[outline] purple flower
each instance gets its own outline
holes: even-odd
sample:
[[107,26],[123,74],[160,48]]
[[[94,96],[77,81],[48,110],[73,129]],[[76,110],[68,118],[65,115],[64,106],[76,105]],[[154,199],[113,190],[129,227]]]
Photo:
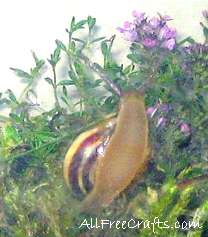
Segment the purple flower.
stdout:
[[156,46],[157,44],[157,40],[149,38],[145,38],[142,43],[143,43],[144,46],[148,48],[152,48]]
[[145,32],[146,33],[150,33],[150,34],[154,33],[154,31],[153,29],[149,24],[145,24],[142,28]]
[[132,42],[136,41],[138,37],[137,32],[133,31],[134,30],[130,30],[128,31],[124,31],[123,34],[124,39],[125,39]]
[[181,123],[180,127],[180,131],[186,135],[186,136],[190,135],[191,131],[191,129],[189,125],[187,123],[183,122],[184,123]]
[[162,117],[158,118],[158,119],[156,127],[160,127],[158,126],[164,127],[166,125],[167,119],[165,117]]
[[124,33],[126,30],[125,29],[121,27],[118,27],[116,28],[120,33]]
[[176,36],[176,30],[167,26],[168,25],[166,25],[162,27],[159,34],[159,38],[162,40],[167,40],[171,38],[175,38]]
[[203,10],[202,13],[202,15],[206,18],[208,18],[208,10]]
[[171,51],[172,50],[173,50],[176,44],[176,43],[175,39],[170,39],[165,41],[164,41],[161,46],[164,48],[166,48]]
[[145,18],[145,13],[144,12],[140,12],[135,10],[132,12],[132,16],[136,18],[137,22],[137,23],[141,23]]
[[133,30],[134,29],[134,25],[130,22],[129,21],[125,21],[123,25],[124,29],[129,30]]
[[163,112],[168,112],[170,110],[170,106],[167,104],[160,104],[160,110]]
[[149,21],[149,25],[153,28],[155,29],[159,26],[160,26],[161,21],[160,20],[158,17],[152,17]]
[[158,13],[159,17],[155,16],[151,18],[150,19],[145,16],[145,13],[137,11],[133,11],[132,14],[134,17],[133,23],[128,21],[124,22],[123,27],[120,27],[116,29],[121,32],[126,40],[133,42],[137,42],[141,45],[145,47],[147,49],[151,49],[155,47],[161,47],[170,50],[174,49],[176,42],[175,37],[176,39],[176,30],[167,26],[165,22],[172,19],[168,16],[162,16]]
[[123,33],[130,30],[134,30],[134,25],[128,21],[125,21],[123,25],[123,29],[122,27],[118,27],[117,30],[121,33]]
[[152,118],[156,112],[158,108],[156,107],[149,107],[146,111],[147,115],[151,117],[149,118]]

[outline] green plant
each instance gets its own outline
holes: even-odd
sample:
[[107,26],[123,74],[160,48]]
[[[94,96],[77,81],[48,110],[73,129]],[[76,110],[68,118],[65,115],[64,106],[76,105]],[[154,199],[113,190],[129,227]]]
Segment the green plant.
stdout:
[[[150,163],[149,172],[146,172],[144,179],[139,181],[127,190],[109,207],[97,218],[107,218],[113,220],[127,220],[132,218],[153,220],[156,216],[171,223],[183,220],[199,220],[202,229],[163,229],[156,227],[154,236],[206,236],[208,231],[207,206],[207,182],[193,182],[182,190],[176,185],[184,180],[192,180],[196,177],[207,174],[207,150],[208,146],[207,135],[208,102],[207,97],[207,54],[208,48],[207,44],[199,44],[189,38],[183,41],[164,48],[160,45],[155,45],[137,40],[131,43],[130,52],[127,56],[131,61],[127,66],[118,63],[112,54],[113,45],[116,41],[115,36],[108,38],[96,37],[95,28],[96,19],[89,16],[88,18],[77,22],[73,16],[70,26],[66,30],[68,39],[66,43],[56,40],[56,48],[47,61],[51,67],[53,77],[46,77],[45,80],[54,91],[54,105],[52,109],[47,111],[31,99],[31,96],[36,97],[34,86],[39,81],[46,62],[32,53],[36,65],[27,72],[15,68],[11,68],[27,85],[18,99],[11,90],[0,94],[0,104],[10,108],[9,116],[0,116],[1,125],[0,152],[0,179],[2,184],[0,188],[0,236],[64,237],[69,236],[78,236],[82,233],[86,233],[90,236],[152,236],[152,228],[135,230],[131,229],[96,229],[78,228],[84,218],[91,219],[77,213],[76,206],[78,202],[65,186],[62,175],[62,164],[66,151],[77,135],[95,125],[104,119],[107,114],[115,112],[118,104],[118,98],[103,81],[102,77],[109,78],[124,90],[144,86],[146,90],[146,105],[150,110],[149,117],[150,134],[153,152],[153,158]],[[68,71],[68,78],[60,81],[57,76],[57,66],[61,61],[61,57],[66,57],[69,63],[65,66]],[[103,57],[103,64],[92,63],[87,55],[92,54],[95,43],[99,44]],[[82,30],[86,33],[84,37],[78,38],[75,33]],[[76,100],[70,95],[73,87],[76,93]],[[34,116],[32,112],[37,110],[39,114]],[[182,46],[188,42],[188,47]]]

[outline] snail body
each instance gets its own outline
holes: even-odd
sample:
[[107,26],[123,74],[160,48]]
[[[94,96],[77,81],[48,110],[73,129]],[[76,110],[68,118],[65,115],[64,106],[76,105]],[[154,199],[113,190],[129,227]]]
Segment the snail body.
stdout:
[[[144,97],[136,91],[133,91],[122,94],[121,98],[120,107],[117,118],[113,118],[93,129],[80,135],[78,140],[75,140],[68,152],[65,158],[64,167],[64,176],[67,182],[73,184],[73,179],[72,177],[73,169],[77,170],[76,173],[79,174],[79,166],[82,162],[80,157],[78,164],[75,165],[74,159],[81,156],[75,152],[79,146],[83,147],[86,142],[86,139],[94,139],[93,143],[95,147],[105,143],[103,154],[98,154],[95,161],[91,167],[91,172],[87,172],[88,176],[88,181],[91,181],[91,186],[81,204],[81,211],[90,212],[96,212],[103,207],[108,205],[124,190],[129,186],[136,176],[141,175],[144,173],[149,156],[148,122],[145,108]],[[75,177],[77,183],[79,178]],[[86,188],[79,188],[84,190]]]

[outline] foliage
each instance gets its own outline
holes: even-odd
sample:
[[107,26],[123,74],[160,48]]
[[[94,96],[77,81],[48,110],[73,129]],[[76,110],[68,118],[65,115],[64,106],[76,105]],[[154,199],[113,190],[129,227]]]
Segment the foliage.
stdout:
[[[0,237],[23,237],[27,236],[36,237],[95,236],[153,236],[153,228],[127,229],[96,229],[78,228],[84,218],[91,220],[89,216],[79,215],[76,208],[79,203],[65,186],[62,176],[62,165],[65,153],[76,136],[104,119],[109,113],[116,112],[119,100],[112,90],[102,80],[103,75],[110,78],[115,83],[124,90],[144,87],[146,106],[155,111],[149,115],[150,136],[152,145],[152,158],[143,180],[138,180],[105,210],[98,218],[114,220],[148,220],[153,223],[155,217],[172,224],[176,222],[181,226],[177,228],[161,228],[157,225],[154,230],[154,236],[208,236],[208,218],[207,214],[208,202],[208,183],[195,177],[206,177],[208,170],[207,162],[208,146],[207,136],[208,106],[207,94],[208,82],[207,66],[208,62],[207,54],[208,50],[206,29],[203,24],[206,39],[204,44],[197,43],[189,37],[181,42],[175,42],[175,47],[162,47],[156,44],[146,48],[144,43],[133,40],[127,56],[130,60],[129,65],[125,66],[116,61],[112,52],[115,36],[109,38],[101,37],[96,37],[96,19],[90,16],[86,20],[77,21],[74,17],[66,30],[68,37],[68,42],[64,43],[56,39],[56,48],[47,61],[51,68],[52,77],[43,78],[53,90],[55,104],[51,110],[46,111],[36,102],[37,98],[34,87],[38,80],[42,80],[42,73],[47,62],[38,58],[36,54],[32,53],[36,65],[28,72],[15,68],[11,68],[23,81],[27,85],[18,99],[10,89],[0,95],[0,105],[11,109],[8,117],[0,115],[1,128],[0,149],[0,179],[1,183],[0,192]],[[82,55],[90,55],[99,43],[103,58],[103,64],[87,64],[89,58]],[[57,75],[57,67],[63,57],[67,57],[67,67],[68,75],[66,79],[59,79]],[[202,228],[182,228],[183,221],[198,221]],[[140,14],[143,18],[143,25],[149,24],[148,19]],[[84,31],[85,37],[76,36],[78,31]],[[190,184],[180,187],[179,183],[183,184],[191,180]],[[72,97],[72,90],[75,90],[76,98]],[[169,18],[160,16],[160,20]],[[38,115],[34,115],[33,111],[38,111]],[[188,46],[183,45],[188,42]],[[189,130],[184,131],[184,127]]]

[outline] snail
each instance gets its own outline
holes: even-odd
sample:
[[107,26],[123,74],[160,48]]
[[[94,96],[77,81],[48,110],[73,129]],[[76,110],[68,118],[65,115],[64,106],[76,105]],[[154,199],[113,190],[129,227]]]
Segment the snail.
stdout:
[[135,178],[142,175],[146,168],[150,155],[150,151],[148,131],[148,124],[143,93],[139,91],[135,90],[123,92],[111,81],[107,77],[106,81],[106,75],[102,74],[102,77],[120,97],[120,105],[117,117],[113,116],[107,119],[97,126],[79,135],[70,147],[65,157],[64,164],[64,177],[67,183],[71,188],[73,193],[78,199],[82,200],[80,208],[81,212],[95,213],[112,203],[115,198],[130,185]]

